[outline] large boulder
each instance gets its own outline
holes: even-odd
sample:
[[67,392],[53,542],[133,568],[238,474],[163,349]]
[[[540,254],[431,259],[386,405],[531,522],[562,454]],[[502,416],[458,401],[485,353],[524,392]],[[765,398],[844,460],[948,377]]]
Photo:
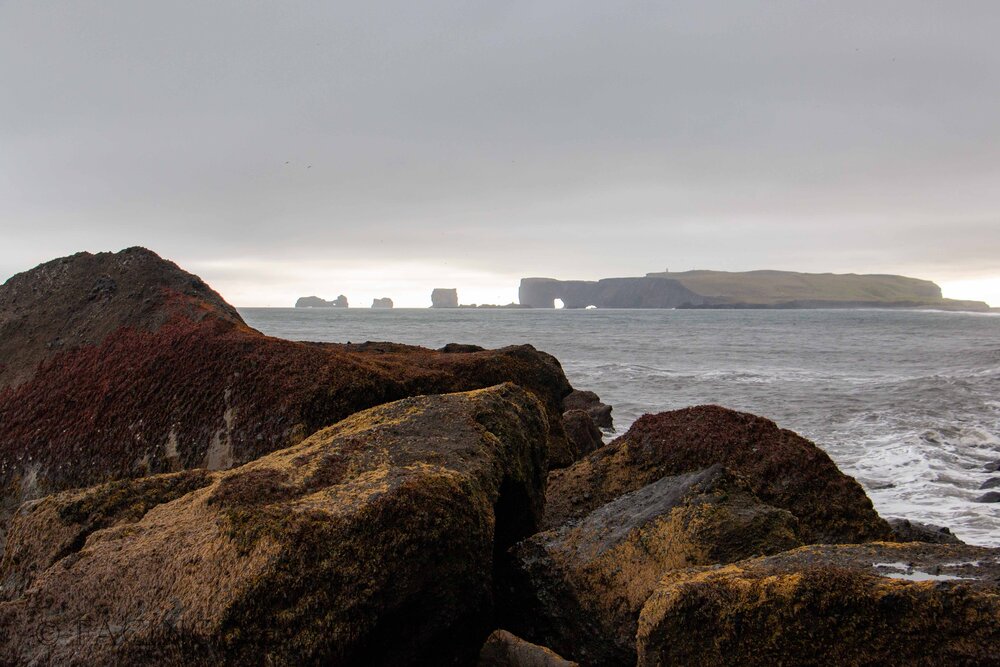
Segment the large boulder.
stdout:
[[528,639],[550,647],[584,665],[605,666],[636,664],[635,636],[640,609],[665,573],[675,569],[714,563],[727,563],[757,555],[771,554],[799,546],[796,519],[788,512],[760,503],[745,482],[718,465],[703,471],[672,477],[666,477],[604,505],[580,520],[535,535],[519,543],[512,551],[512,574],[505,579],[511,584],[504,605],[507,626]]
[[389,344],[352,345],[300,343],[268,337],[248,327],[233,308],[197,278],[145,249],[135,248],[115,253],[81,254],[48,263],[11,278],[0,289],[0,549],[7,520],[21,502],[56,492],[115,480],[195,468],[226,469],[301,441],[304,437],[359,410],[409,396],[472,390],[511,380],[530,391],[544,403],[549,424],[550,464],[564,467],[581,455],[566,439],[562,423],[562,398],[572,391],[557,360],[527,345],[465,353],[438,352],[418,347]]
[[552,472],[549,482],[546,527],[553,527],[582,516],[617,497],[640,488],[664,476],[693,472],[719,463],[747,479],[754,493],[765,503],[792,512],[800,521],[800,534],[804,543],[851,543],[893,538],[888,524],[878,516],[861,486],[852,478],[842,473],[822,449],[799,435],[778,427],[769,419],[710,405],[642,416],[628,432],[568,468]]
[[637,640],[640,667],[679,665],[690,667],[802,665],[883,665],[887,666],[1000,665],[1000,549],[953,545],[871,543],[863,545],[810,546],[778,555],[720,567],[698,568],[667,576],[642,610]]
[[586,390],[575,390],[563,398],[563,407],[564,411],[582,410],[588,413],[598,427],[605,429],[613,429],[612,406],[603,403],[595,392]]
[[603,445],[603,435],[600,429],[594,422],[590,414],[582,410],[570,410],[563,413],[563,423],[567,439],[574,452],[582,456],[591,452]]
[[13,525],[11,544],[35,546],[4,556],[5,580],[18,582],[15,598],[0,604],[0,661],[4,664],[290,664],[371,665],[470,664],[493,625],[494,556],[536,529],[543,508],[547,424],[543,406],[524,389],[508,384],[475,392],[407,399],[359,413],[295,445],[229,471],[147,479],[64,493],[24,508]]

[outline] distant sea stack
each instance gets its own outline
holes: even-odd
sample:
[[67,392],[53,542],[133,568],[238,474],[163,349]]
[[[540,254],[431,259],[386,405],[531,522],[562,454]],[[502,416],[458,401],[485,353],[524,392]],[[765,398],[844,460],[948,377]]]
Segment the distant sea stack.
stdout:
[[933,282],[896,275],[818,274],[766,270],[745,272],[698,271],[650,273],[643,277],[611,278],[594,281],[563,281],[547,278],[523,278],[520,284],[519,299],[522,305],[539,308],[553,308],[555,299],[562,300],[566,308],[750,308],[789,309],[814,308],[922,308],[984,312],[990,310],[986,302],[943,299],[940,287]]
[[393,299],[386,297],[381,298],[374,298],[371,308],[376,309],[392,309],[394,306]]
[[339,295],[335,300],[327,301],[319,297],[315,296],[300,297],[295,304],[295,308],[345,308],[349,307],[348,300],[345,295]]
[[459,308],[457,289],[453,288],[437,288],[432,291],[431,299],[433,308]]

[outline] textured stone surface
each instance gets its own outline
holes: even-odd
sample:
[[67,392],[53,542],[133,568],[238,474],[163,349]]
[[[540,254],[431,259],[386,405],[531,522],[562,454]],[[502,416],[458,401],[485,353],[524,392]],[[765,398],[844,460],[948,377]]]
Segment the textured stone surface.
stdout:
[[891,666],[996,665],[1000,660],[1000,550],[956,545],[871,543],[863,545],[812,546],[769,557],[718,567],[696,568],[667,576],[643,608],[638,632],[639,666],[644,667],[682,665],[689,667],[731,665],[771,667],[778,665],[881,665]]
[[471,390],[512,380],[540,397],[547,410],[552,465],[567,465],[580,456],[566,440],[562,422],[562,398],[572,390],[557,360],[526,345],[468,353],[437,352],[417,347],[387,343],[353,345],[300,343],[268,337],[246,326],[233,309],[196,277],[142,248],[115,253],[82,254],[48,263],[10,279],[0,290],[0,362],[10,384],[0,388],[0,547],[7,521],[20,502],[62,490],[115,480],[195,468],[225,469],[299,442],[306,436],[357,411],[408,396]]
[[746,479],[762,502],[790,511],[799,519],[803,542],[851,543],[893,538],[888,524],[878,516],[864,491],[854,479],[840,472],[828,455],[811,442],[790,431],[781,429],[768,419],[715,406],[701,406],[640,417],[625,434],[566,469],[553,472],[549,481],[546,527],[552,527],[584,514],[611,500],[663,477],[695,471],[720,463]]
[[554,652],[547,648],[530,643],[504,630],[497,630],[491,634],[483,646],[479,658],[478,667],[578,667],[578,663],[566,660]]
[[503,603],[506,624],[519,634],[589,666],[634,665],[636,624],[642,606],[663,575],[673,569],[715,563],[726,563],[756,555],[776,553],[799,545],[796,520],[789,512],[764,505],[753,494],[746,483],[718,465],[704,471],[662,479],[604,505],[581,520],[532,536],[514,547],[509,599]]
[[493,556],[535,530],[542,511],[545,472],[546,422],[542,405],[526,391],[508,384],[475,392],[406,399],[357,414],[295,445],[238,468],[187,480],[188,489],[178,489],[178,475],[67,493],[38,503],[18,515],[11,543],[36,545],[27,558],[3,563],[8,580],[32,581],[14,599],[0,603],[0,659],[3,664],[213,663],[379,665],[469,664],[492,626]]

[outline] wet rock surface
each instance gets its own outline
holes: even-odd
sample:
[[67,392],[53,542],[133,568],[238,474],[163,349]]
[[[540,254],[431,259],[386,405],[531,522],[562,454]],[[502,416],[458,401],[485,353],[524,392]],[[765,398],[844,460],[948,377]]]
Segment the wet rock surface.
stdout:
[[[6,578],[32,582],[0,607],[0,659],[5,664],[206,663],[223,656],[227,664],[308,664],[373,665],[464,664],[473,662],[492,623],[493,556],[536,529],[543,507],[547,425],[543,406],[527,391],[509,384],[468,393],[407,399],[359,413],[293,446],[232,470],[207,474],[186,491],[164,492],[165,479],[144,480],[145,490],[114,485],[56,496],[19,512],[11,543],[39,545],[31,558],[5,557]],[[156,489],[147,507],[133,510],[133,500]],[[77,539],[84,526],[104,526]],[[35,631],[44,618],[46,633]],[[52,530],[61,521],[67,529]]]
[[584,390],[575,390],[563,398],[563,409],[567,411],[580,410],[587,412],[599,428],[613,430],[612,407],[603,403],[595,392]]
[[512,587],[505,603],[506,623],[523,637],[544,644],[584,665],[631,665],[635,663],[635,635],[640,609],[662,576],[671,570],[710,563],[726,563],[756,555],[775,553],[798,546],[797,521],[789,512],[764,505],[753,494],[748,484],[718,465],[704,471],[673,477],[666,477],[604,505],[581,520],[530,537],[513,548]]
[[964,544],[964,542],[954,535],[949,528],[897,518],[887,520],[897,542],[920,542],[944,544]]
[[553,527],[581,516],[620,495],[633,491],[662,477],[697,471],[719,463],[745,478],[761,501],[793,513],[799,521],[803,542],[850,543],[892,538],[888,524],[878,516],[860,484],[840,471],[826,453],[815,444],[790,431],[781,429],[768,419],[715,406],[701,406],[641,417],[625,434],[564,470],[554,471],[549,480],[546,527]]
[[637,639],[639,665],[831,665],[997,665],[997,647],[1000,636],[1000,550],[956,545],[871,543],[863,545],[833,545],[805,547],[774,556],[718,567],[696,568],[666,577],[643,607]]
[[589,413],[581,410],[569,410],[563,414],[563,421],[567,439],[573,451],[573,457],[574,461],[598,448],[603,446],[603,435],[600,429],[594,422]]

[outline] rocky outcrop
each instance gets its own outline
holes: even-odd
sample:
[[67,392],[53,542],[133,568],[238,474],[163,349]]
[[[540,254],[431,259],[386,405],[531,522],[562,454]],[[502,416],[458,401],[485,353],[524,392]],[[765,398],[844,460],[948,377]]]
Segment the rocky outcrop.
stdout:
[[790,512],[799,519],[803,542],[853,543],[892,538],[888,524],[878,516],[859,483],[841,472],[827,454],[813,443],[760,417],[715,406],[701,406],[640,417],[628,432],[564,470],[554,471],[549,480],[546,526],[553,527],[579,517],[624,494],[640,488],[663,477],[697,471],[720,463],[747,480],[760,501]]
[[35,545],[26,559],[10,552],[3,561],[4,578],[22,582],[14,599],[0,604],[0,660],[5,664],[300,664],[383,665],[463,664],[472,663],[492,625],[493,556],[535,530],[543,508],[547,422],[544,408],[529,392],[508,384],[468,393],[407,399],[359,413],[299,443],[236,469],[120,483],[59,495],[23,509],[13,528],[12,544]]
[[588,454],[603,445],[603,434],[589,413],[582,410],[570,410],[563,413],[563,422],[567,439],[575,453],[581,456]]
[[[22,501],[64,490],[116,480],[196,468],[225,469],[301,441],[304,437],[355,412],[408,396],[464,391],[512,381],[534,393],[545,406],[549,421],[550,461],[553,466],[567,465],[580,455],[564,437],[562,398],[572,391],[557,360],[528,346],[455,353],[387,343],[352,345],[300,343],[268,337],[246,326],[236,312],[199,280],[146,250],[133,249],[112,255],[77,255],[16,276],[0,288],[3,332],[0,363],[8,369],[7,388],[0,388],[0,547],[8,518]],[[112,276],[115,289],[103,277]]]
[[316,296],[299,297],[295,304],[295,308],[345,308],[349,307],[348,301],[346,295],[339,295],[335,300],[328,301]]
[[906,519],[897,518],[887,520],[896,542],[920,542],[942,544],[964,544],[964,542],[954,535],[949,528],[935,525],[911,521]]
[[376,309],[390,309],[394,307],[392,299],[387,297],[381,298],[374,298],[371,308]]
[[547,648],[530,643],[504,630],[497,630],[490,635],[481,650],[477,667],[579,667],[577,663],[566,660]]
[[457,289],[453,288],[435,288],[432,292],[431,299],[433,308],[458,308],[459,304],[458,300]]
[[686,305],[697,305],[705,303],[705,299],[685,287],[676,280],[661,278],[613,278],[596,281],[561,281],[545,278],[523,278],[519,287],[519,304],[537,308],[553,308],[555,299],[562,300],[565,308],[578,309],[593,306],[600,308],[674,308]]
[[933,282],[895,275],[818,274],[779,271],[721,272],[723,271],[699,271],[650,273],[642,277],[610,278],[597,281],[563,281],[546,278],[525,278],[521,280],[519,295],[521,304],[542,308],[553,308],[555,298],[562,299],[566,308],[584,308],[590,306],[601,308],[838,308],[890,307],[899,308],[930,308],[950,310],[989,311],[989,306],[982,302],[942,298],[941,289]]
[[514,547],[510,597],[505,605],[508,625],[522,636],[545,645],[587,666],[635,665],[635,636],[640,609],[665,573],[675,569],[715,563],[727,563],[757,555],[777,553],[800,545],[796,519],[789,512],[762,504],[751,492],[748,484],[718,465],[700,472],[661,479],[609,502],[580,520],[532,536]]
[[595,392],[584,390],[575,390],[563,398],[563,407],[564,411],[582,410],[588,413],[599,428],[613,430],[612,406],[603,403]]
[[33,377],[39,365],[70,349],[99,343],[121,327],[143,332],[154,331],[173,319],[182,318],[196,322],[208,321],[237,328],[246,327],[237,311],[200,279],[146,249],[135,247],[116,253],[81,253],[47,262],[31,270],[14,275],[0,287],[0,389],[20,385]]
[[812,546],[765,558],[745,561],[722,567],[697,568],[667,576],[642,609],[637,641],[640,667],[675,665],[698,666],[738,665],[770,667],[780,664],[807,665],[884,665],[889,666],[996,665],[1000,640],[1000,550],[966,546],[874,543],[862,545]]

